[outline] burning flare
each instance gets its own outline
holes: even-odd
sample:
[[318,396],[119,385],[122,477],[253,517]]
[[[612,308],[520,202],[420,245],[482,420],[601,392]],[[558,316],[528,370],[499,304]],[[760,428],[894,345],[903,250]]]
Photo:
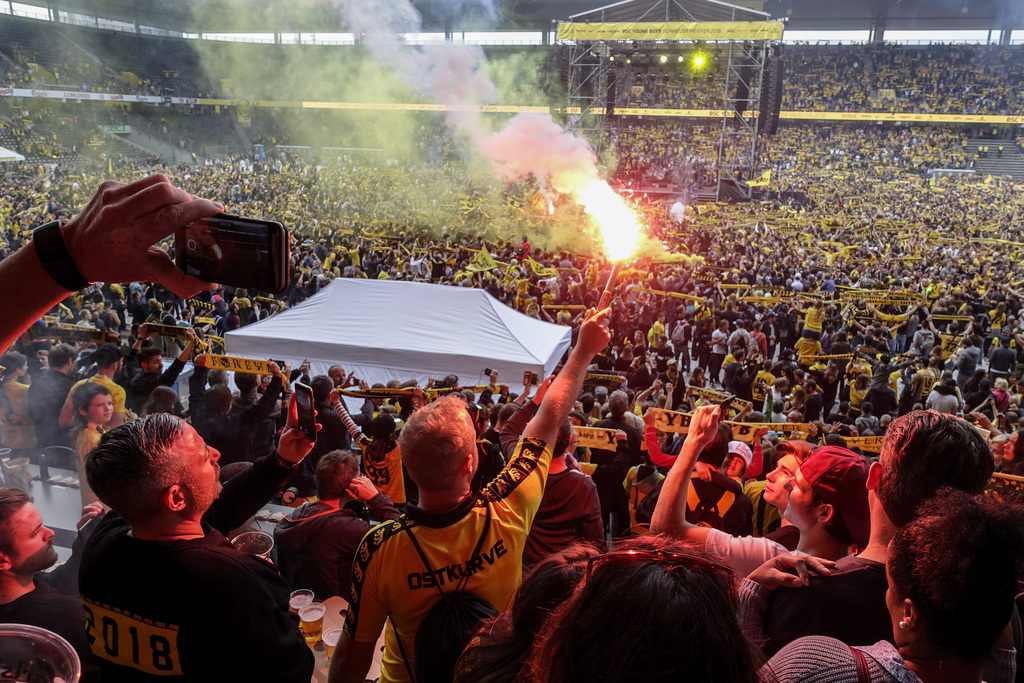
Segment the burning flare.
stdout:
[[613,262],[622,262],[631,258],[636,251],[641,237],[641,228],[637,215],[621,196],[615,193],[607,183],[601,180],[594,180],[579,189],[577,195],[585,210],[595,221],[601,230],[604,241],[606,254]]

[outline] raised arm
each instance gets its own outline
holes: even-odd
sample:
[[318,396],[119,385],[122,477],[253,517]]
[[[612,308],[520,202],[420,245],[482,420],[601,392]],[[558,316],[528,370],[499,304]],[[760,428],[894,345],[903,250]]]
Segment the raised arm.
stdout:
[[672,467],[663,485],[651,522],[651,532],[655,534],[666,533],[673,537],[701,544],[705,543],[708,533],[708,528],[695,526],[686,521],[686,501],[693,469],[699,455],[716,437],[721,416],[720,406],[716,405],[702,405],[693,414],[687,435],[678,458]]
[[554,444],[560,426],[571,410],[581,390],[587,369],[595,355],[604,349],[610,339],[608,320],[609,308],[595,313],[583,325],[580,331],[577,344],[561,371],[552,383],[539,407],[537,415],[529,423],[523,433],[524,438],[536,438],[548,444]]
[[0,332],[0,350],[6,349],[32,324],[75,289],[94,281],[117,282],[146,281],[162,283],[183,298],[212,286],[176,268],[169,257],[156,243],[191,221],[216,214],[224,210],[220,204],[196,198],[173,186],[164,174],[156,174],[127,185],[107,180],[78,216],[55,231],[48,231],[54,242],[49,266],[44,265],[35,242],[20,249],[14,254],[0,262],[0,289],[10,292],[19,291],[19,296],[10,298],[5,311],[5,324]]
[[365,445],[369,443],[369,439],[364,435],[358,426],[352,419],[347,410],[340,400],[340,394],[338,389],[333,389],[328,397],[334,411],[338,414],[352,439],[361,445]]

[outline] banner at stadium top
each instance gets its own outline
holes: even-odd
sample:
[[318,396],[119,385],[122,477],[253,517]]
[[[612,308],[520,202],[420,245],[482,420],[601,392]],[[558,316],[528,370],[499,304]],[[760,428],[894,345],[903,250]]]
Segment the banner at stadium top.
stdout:
[[558,39],[563,40],[701,40],[781,40],[783,32],[783,22],[616,22],[576,23],[566,22],[558,25]]
[[199,98],[186,98],[119,94],[87,92],[68,90],[29,89],[5,87],[0,87],[0,97],[20,97],[54,99],[144,103],[159,104],[163,103],[174,104],[199,104]]
[[[555,114],[581,114],[580,107],[555,107],[524,105],[451,105],[424,103],[336,102],[312,101],[254,101],[235,99],[168,97],[82,92],[67,90],[25,89],[0,86],[0,97],[12,97],[136,103],[212,106],[237,106],[241,104],[254,107],[358,110],[371,111],[390,110],[413,111],[500,113],[516,113],[526,111]],[[786,120],[833,120],[883,122],[903,121],[937,123],[1014,124],[1024,125],[1024,115],[914,114],[910,113],[791,111],[781,111],[780,118]],[[722,109],[660,109],[615,107],[614,114],[621,116],[648,116],[721,119],[725,115]],[[596,107],[589,110],[596,114],[605,114],[604,108]]]

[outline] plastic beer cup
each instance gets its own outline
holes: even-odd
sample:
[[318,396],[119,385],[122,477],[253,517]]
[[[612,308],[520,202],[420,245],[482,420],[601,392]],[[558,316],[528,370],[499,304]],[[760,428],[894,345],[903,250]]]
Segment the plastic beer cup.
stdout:
[[343,629],[342,627],[333,627],[324,631],[322,638],[326,648],[327,658],[329,662],[338,641],[339,642]]
[[307,643],[313,644],[320,641],[322,632],[323,620],[326,610],[326,606],[322,603],[313,602],[300,608],[298,612],[300,620],[300,625],[305,639]]
[[299,609],[304,606],[311,604],[314,599],[314,594],[312,590],[306,589],[301,589],[291,592],[289,600],[289,611],[293,614],[298,614]]

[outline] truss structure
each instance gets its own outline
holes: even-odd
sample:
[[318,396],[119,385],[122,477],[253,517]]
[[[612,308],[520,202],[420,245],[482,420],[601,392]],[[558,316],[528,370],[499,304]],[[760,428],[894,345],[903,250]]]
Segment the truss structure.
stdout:
[[[765,85],[765,72],[773,40],[745,40],[741,41],[700,41],[709,48],[714,48],[724,60],[725,82],[719,106],[713,109],[721,112],[721,128],[716,147],[715,200],[722,196],[723,183],[730,180],[752,180],[758,167],[758,134],[764,118],[757,115],[762,89]],[[638,49],[655,50],[696,43],[698,41],[650,41],[571,40],[566,42],[569,106],[567,128],[586,137],[599,154],[604,143],[605,130],[616,93],[615,75],[609,58],[614,52]],[[639,25],[656,22],[718,22],[765,21],[769,17],[766,13],[716,0],[626,0],[568,17],[570,22],[627,22]]]

